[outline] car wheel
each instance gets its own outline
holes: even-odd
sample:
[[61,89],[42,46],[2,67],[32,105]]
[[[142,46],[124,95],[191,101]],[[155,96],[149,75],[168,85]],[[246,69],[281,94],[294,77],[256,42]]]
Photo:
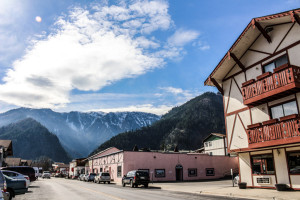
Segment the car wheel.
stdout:
[[110,181],[108,181],[108,184],[110,184]]
[[104,181],[103,183],[105,184],[107,182]]
[[135,185],[133,182],[134,181],[130,181],[130,185],[132,189],[133,187],[134,189]]
[[148,184],[144,184],[144,187],[147,188],[148,188]]
[[10,196],[9,195],[9,200],[13,200],[12,199],[15,195],[13,190],[11,189],[6,190],[8,191]]
[[122,185],[124,188],[126,184],[123,182],[122,181]]

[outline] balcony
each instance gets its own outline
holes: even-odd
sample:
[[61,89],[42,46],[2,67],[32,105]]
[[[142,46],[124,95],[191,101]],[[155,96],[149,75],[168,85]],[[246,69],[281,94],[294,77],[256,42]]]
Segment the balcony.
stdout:
[[253,124],[248,126],[247,133],[248,138],[249,148],[257,148],[277,145],[288,144],[300,142],[300,117],[298,114],[294,114],[285,117],[281,117],[280,120],[276,119],[269,120],[262,123]]
[[273,73],[267,72],[257,77],[256,80],[252,79],[242,84],[242,89],[243,101],[245,105],[252,106],[258,105],[269,101],[273,99],[285,96],[295,92],[296,91],[300,91],[300,68],[296,66],[292,66],[287,64],[274,69]]

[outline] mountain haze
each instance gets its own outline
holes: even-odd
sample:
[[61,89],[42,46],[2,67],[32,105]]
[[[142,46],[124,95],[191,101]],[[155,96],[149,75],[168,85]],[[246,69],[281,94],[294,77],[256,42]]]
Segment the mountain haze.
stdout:
[[18,122],[10,124],[6,126],[0,128],[0,139],[8,140],[12,140],[13,146],[13,157],[19,157],[23,159],[27,159],[36,160],[41,156],[45,156],[50,158],[55,161],[60,162],[69,162],[72,158],[69,156],[61,145],[57,136],[49,132],[47,128],[46,128],[36,121],[30,118],[28,118]]
[[122,132],[133,130],[149,125],[161,118],[154,114],[138,112],[119,112],[113,113],[91,112],[87,113],[81,112],[75,112],[63,113],[55,112],[50,109],[41,109],[17,108],[4,113],[0,114],[0,127],[3,126],[20,121],[29,117],[37,121],[47,128],[51,132],[57,136],[65,149],[73,158],[78,157],[85,157],[94,149],[98,146],[112,137]]
[[140,148],[149,148],[153,150],[173,150],[177,144],[180,149],[196,149],[201,147],[203,139],[211,133],[214,132],[225,133],[223,103],[222,96],[211,92],[207,92],[193,99],[178,107],[174,108],[166,114],[158,121],[154,123],[150,126],[144,127],[138,130],[125,132],[113,137],[109,140],[98,147],[93,153],[100,151],[112,146],[125,150],[132,150],[135,144]]

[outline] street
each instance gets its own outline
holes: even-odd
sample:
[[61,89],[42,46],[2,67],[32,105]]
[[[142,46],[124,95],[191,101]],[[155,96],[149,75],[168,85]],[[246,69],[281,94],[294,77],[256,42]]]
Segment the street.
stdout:
[[17,195],[14,200],[50,200],[54,199],[65,200],[80,200],[84,199],[93,200],[130,200],[134,199],[143,200],[152,200],[156,199],[163,200],[181,200],[185,199],[188,200],[205,199],[209,200],[220,199],[231,199],[227,197],[221,197],[207,196],[195,194],[183,193],[171,191],[161,190],[161,188],[151,184],[148,188],[138,187],[140,188],[131,188],[127,186],[124,188],[119,185],[111,184],[97,184],[90,182],[89,183],[75,180],[71,180],[59,178],[52,178],[50,179],[40,179],[32,183],[27,193],[23,195]]

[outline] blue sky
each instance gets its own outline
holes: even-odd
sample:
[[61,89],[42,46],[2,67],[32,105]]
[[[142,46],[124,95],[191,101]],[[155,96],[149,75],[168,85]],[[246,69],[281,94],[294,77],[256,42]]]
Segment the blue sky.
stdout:
[[218,63],[252,18],[300,8],[300,0],[277,1],[273,0],[253,0],[249,1],[233,0],[224,1],[218,0],[203,1],[199,0],[148,0],[114,1],[102,0],[97,1],[79,0],[25,0],[0,0],[0,113],[16,107],[47,108],[62,112],[75,110],[80,111],[141,111],[162,114],[173,108],[206,91],[212,91],[216,92],[216,88],[204,86],[203,82]]

